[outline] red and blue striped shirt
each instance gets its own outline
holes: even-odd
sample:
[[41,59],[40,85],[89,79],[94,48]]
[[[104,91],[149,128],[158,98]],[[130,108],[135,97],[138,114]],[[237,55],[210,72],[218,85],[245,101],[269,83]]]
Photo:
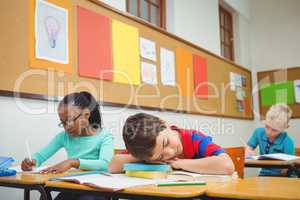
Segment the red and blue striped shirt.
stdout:
[[225,153],[224,149],[218,145],[217,145],[212,142],[212,138],[209,136],[207,136],[200,132],[195,130],[183,129],[179,128],[175,126],[171,126],[171,130],[175,130],[180,134],[182,141],[184,158],[188,159],[201,158],[212,156],[216,156],[222,153]]

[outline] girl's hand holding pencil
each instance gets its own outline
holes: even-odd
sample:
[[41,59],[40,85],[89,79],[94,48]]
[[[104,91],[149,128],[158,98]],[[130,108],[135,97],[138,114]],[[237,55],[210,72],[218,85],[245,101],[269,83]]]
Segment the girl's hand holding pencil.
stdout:
[[23,171],[32,171],[33,167],[37,166],[36,165],[36,161],[35,159],[31,159],[27,158],[23,160],[21,166],[21,167]]

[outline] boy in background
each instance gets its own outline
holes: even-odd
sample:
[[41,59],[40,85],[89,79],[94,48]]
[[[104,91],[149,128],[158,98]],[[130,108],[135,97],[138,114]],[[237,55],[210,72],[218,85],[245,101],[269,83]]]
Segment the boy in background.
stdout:
[[[285,131],[289,126],[289,121],[292,115],[291,109],[285,104],[275,104],[267,111],[265,120],[263,122],[265,126],[264,128],[256,128],[251,137],[247,143],[245,155],[249,158],[251,155],[255,155],[254,149],[259,145],[259,151],[260,155],[265,154],[279,153],[283,153],[287,154],[294,155],[294,144],[292,139],[288,135]],[[273,168],[262,168],[259,175],[262,176],[287,176],[287,169]]]

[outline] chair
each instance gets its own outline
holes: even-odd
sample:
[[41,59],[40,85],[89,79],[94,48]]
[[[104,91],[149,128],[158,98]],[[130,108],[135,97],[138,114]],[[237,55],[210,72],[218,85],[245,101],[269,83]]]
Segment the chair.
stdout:
[[225,152],[230,156],[234,164],[235,168],[235,170],[238,174],[239,178],[243,178],[244,176],[244,170],[245,152],[245,148],[243,147],[231,147],[229,148],[224,148]]
[[300,156],[300,147],[296,148],[295,149],[295,154],[296,156]]
[[125,149],[114,149],[114,155],[119,154],[126,154],[127,152],[127,150]]

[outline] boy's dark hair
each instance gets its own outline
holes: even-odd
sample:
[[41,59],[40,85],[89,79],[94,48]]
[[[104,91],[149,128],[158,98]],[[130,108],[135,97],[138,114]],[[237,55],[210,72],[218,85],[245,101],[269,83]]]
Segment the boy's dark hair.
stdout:
[[156,139],[159,133],[165,129],[166,129],[165,123],[159,118],[149,114],[143,113],[139,113],[129,117],[126,121],[123,128],[123,139],[128,152],[137,158],[146,161],[152,156],[152,152],[156,144]]
[[102,121],[100,111],[100,107],[96,100],[95,99],[89,92],[84,91],[79,93],[77,92],[68,94],[62,99],[59,105],[64,104],[66,105],[71,103],[73,105],[78,107],[82,109],[88,108],[89,109],[91,114],[90,113],[89,121],[90,125],[94,128],[102,128]]

